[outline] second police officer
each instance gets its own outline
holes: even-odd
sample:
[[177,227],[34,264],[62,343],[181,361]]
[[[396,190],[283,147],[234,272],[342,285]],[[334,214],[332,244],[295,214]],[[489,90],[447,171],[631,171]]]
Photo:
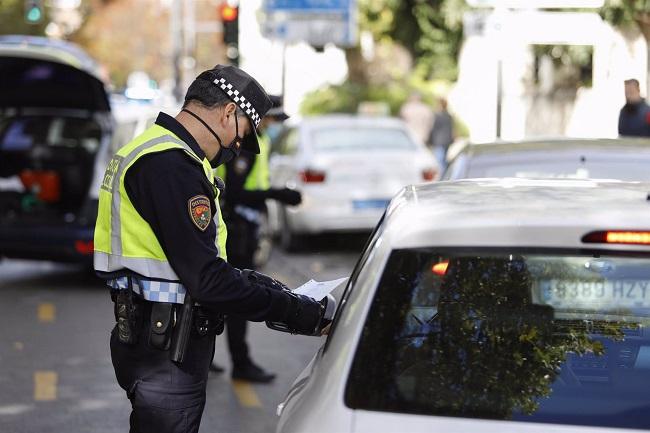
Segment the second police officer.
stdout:
[[[254,257],[259,245],[260,228],[266,212],[266,199],[276,200],[286,205],[298,205],[301,201],[301,194],[297,191],[286,188],[270,188],[268,164],[271,142],[267,129],[272,123],[285,121],[288,117],[282,108],[282,97],[270,95],[272,106],[260,124],[258,137],[260,152],[256,154],[245,151],[217,169],[216,173],[225,182],[226,188],[222,205],[224,218],[229,234],[227,244],[228,260],[233,266],[243,269],[255,269]],[[274,379],[275,375],[266,371],[252,361],[249,348],[246,341],[247,321],[243,318],[231,315],[226,318],[226,332],[232,367],[231,378],[263,383],[269,382]],[[222,372],[222,368],[214,364],[210,368],[217,372]]]
[[256,134],[258,126],[271,105],[268,95],[256,80],[236,67],[219,65],[200,74],[188,88],[183,108],[175,117],[160,113],[154,125],[119,150],[109,163],[101,186],[94,242],[94,267],[111,288],[116,324],[111,334],[111,356],[117,380],[131,402],[130,433],[198,432],[205,403],[208,370],[214,351],[215,337],[223,328],[223,314],[232,315],[248,320],[280,322],[295,333],[317,335],[328,322],[324,317],[325,306],[311,298],[291,293],[282,283],[262,274],[233,267],[226,260],[226,232],[218,202],[220,192],[212,170],[237,156],[242,148],[254,153],[260,152]]

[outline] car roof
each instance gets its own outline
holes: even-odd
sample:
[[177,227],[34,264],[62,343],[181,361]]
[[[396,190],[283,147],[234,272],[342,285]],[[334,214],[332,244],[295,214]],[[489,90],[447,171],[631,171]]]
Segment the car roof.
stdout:
[[510,154],[520,152],[541,152],[582,151],[587,149],[617,152],[623,150],[642,151],[646,151],[650,152],[650,139],[646,138],[632,137],[622,137],[620,138],[586,139],[574,138],[559,138],[533,139],[518,141],[502,141],[486,143],[469,143],[462,149],[462,153],[467,154],[471,157],[476,156],[497,156],[501,154]]
[[90,75],[101,81],[103,80],[98,63],[77,45],[66,41],[50,39],[43,37],[20,35],[8,35],[6,36],[0,36],[0,56],[12,56],[27,57],[55,62],[68,65],[84,71]]
[[[501,178],[497,179],[470,179],[405,187],[390,203],[387,212],[384,237],[394,248],[442,246],[465,247],[582,248],[595,246],[582,243],[581,238],[589,232],[604,230],[650,230],[648,195],[650,184],[610,180],[540,179]],[[599,244],[597,248],[638,251],[650,251],[650,246],[604,245]]]

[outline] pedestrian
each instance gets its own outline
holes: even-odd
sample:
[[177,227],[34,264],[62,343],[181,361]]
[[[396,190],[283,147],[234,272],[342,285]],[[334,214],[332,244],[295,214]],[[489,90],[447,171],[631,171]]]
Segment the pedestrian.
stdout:
[[[297,205],[302,201],[300,192],[286,188],[270,188],[268,162],[271,143],[267,131],[271,124],[280,123],[288,118],[282,107],[282,97],[270,95],[273,106],[267,113],[260,125],[258,138],[260,150],[259,154],[244,151],[230,162],[219,167],[216,173],[224,180],[226,187],[222,206],[224,218],[229,234],[226,247],[229,263],[238,268],[255,269],[254,257],[259,245],[260,226],[266,213],[266,200],[271,199],[287,205]],[[231,378],[267,384],[275,378],[275,374],[266,371],[252,360],[246,339],[247,320],[236,316],[227,316],[226,321],[226,332],[232,367]],[[222,373],[223,368],[213,363],[210,370]]]
[[401,106],[399,114],[413,133],[422,143],[426,143],[429,137],[433,121],[433,113],[430,107],[422,101],[421,94],[413,91],[405,103]]
[[435,114],[433,125],[428,142],[438,162],[440,171],[444,171],[447,165],[446,155],[449,147],[453,142],[455,138],[454,127],[454,120],[448,109],[448,104],[446,98],[440,98],[439,103],[439,110]]
[[629,79],[624,81],[624,87],[626,103],[620,110],[618,126],[618,133],[622,136],[633,136],[650,137],[650,108],[644,99],[640,96],[640,88],[639,81],[635,79]]
[[223,314],[235,315],[248,320],[282,322],[295,333],[315,335],[327,324],[323,317],[325,306],[309,297],[293,294],[280,282],[257,272],[235,268],[226,261],[226,229],[218,202],[221,186],[215,183],[213,169],[237,156],[242,148],[256,154],[259,150],[256,129],[271,105],[268,95],[256,80],[237,67],[217,65],[199,75],[188,89],[182,110],[174,117],[161,112],[154,125],[119,150],[109,163],[100,189],[99,207],[94,240],[94,267],[110,287],[116,321],[110,340],[111,356],[117,380],[131,402],[130,433],[197,432],[204,408],[208,369],[214,353],[215,336],[223,330]]

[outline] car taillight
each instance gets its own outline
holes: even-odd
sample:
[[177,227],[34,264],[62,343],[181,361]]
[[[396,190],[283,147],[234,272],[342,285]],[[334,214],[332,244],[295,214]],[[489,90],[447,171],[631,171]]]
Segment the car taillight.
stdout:
[[621,244],[644,245],[650,245],[650,231],[596,231],[587,234],[582,238],[582,242],[587,243],[600,243]]
[[427,168],[422,171],[422,177],[424,181],[432,181],[434,180],[437,173],[435,169],[431,168]]
[[302,182],[307,183],[320,183],[325,181],[326,176],[324,171],[309,169],[307,169],[300,172],[300,178]]
[[446,273],[449,263],[448,261],[444,261],[446,262],[442,262],[434,264],[432,268],[432,272],[437,275],[440,276],[444,276]]
[[81,254],[86,255],[88,255],[93,254],[94,250],[94,244],[92,240],[90,241],[76,240],[74,246],[76,251]]

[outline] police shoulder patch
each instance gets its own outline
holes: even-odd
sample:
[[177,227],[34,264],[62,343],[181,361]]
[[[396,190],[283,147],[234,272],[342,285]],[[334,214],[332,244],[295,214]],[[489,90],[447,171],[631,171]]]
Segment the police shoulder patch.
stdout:
[[188,200],[188,209],[192,221],[201,231],[205,231],[212,219],[210,200],[204,195],[197,195]]

